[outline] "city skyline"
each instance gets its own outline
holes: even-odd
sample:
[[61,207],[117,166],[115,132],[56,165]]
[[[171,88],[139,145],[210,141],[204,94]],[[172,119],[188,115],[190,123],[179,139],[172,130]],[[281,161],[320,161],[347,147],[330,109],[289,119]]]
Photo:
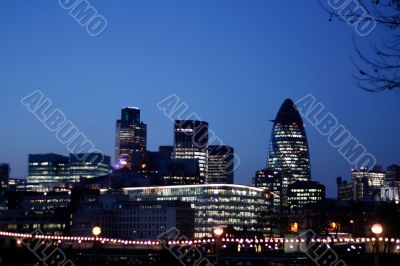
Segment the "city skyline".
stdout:
[[[1,90],[0,111],[4,114],[3,129],[0,133],[1,144],[0,161],[11,164],[11,177],[27,176],[27,154],[51,152],[65,154],[69,152],[20,103],[21,98],[39,88],[106,154],[114,156],[115,119],[119,116],[120,107],[134,105],[141,108],[143,121],[149,125],[148,134],[149,150],[156,150],[159,145],[173,144],[173,123],[156,107],[157,103],[172,94],[178,95],[182,101],[188,104],[190,112],[198,113],[226,143],[234,148],[242,163],[235,174],[235,183],[250,184],[256,170],[264,167],[272,124],[268,121],[274,118],[279,107],[286,98],[297,100],[310,93],[341,121],[377,159],[377,163],[385,167],[398,162],[399,149],[397,115],[400,110],[395,93],[372,94],[355,87],[353,78],[354,68],[348,56],[354,55],[352,39],[355,31],[345,23],[329,22],[329,15],[316,3],[291,3],[293,8],[288,9],[284,3],[267,4],[257,0],[252,6],[237,2],[229,4],[206,2],[201,3],[181,3],[169,4],[127,3],[125,9],[99,2],[95,5],[109,21],[109,26],[102,35],[94,39],[83,30],[57,4],[7,2],[7,7],[0,10],[0,19],[6,27],[0,27],[0,32],[4,38],[0,55],[4,60],[0,67]],[[305,120],[305,126],[309,143],[313,179],[325,184],[330,197],[335,196],[336,176],[342,176],[350,181],[352,166]],[[377,37],[373,34],[368,37],[354,36],[360,42]],[[32,27],[26,28],[21,21],[31,21]],[[18,10],[12,18],[10,10]],[[279,28],[273,26],[277,20],[280,24]],[[282,19],[283,14],[289,19]]]
[[[276,126],[277,121],[279,123],[287,122],[288,123],[293,120],[297,123],[304,123],[300,117],[299,119],[300,114],[297,110],[296,104],[289,98],[284,100],[277,112],[276,118],[270,121]],[[140,118],[140,107],[125,107],[121,107],[121,118],[129,119],[133,121],[134,120],[139,123],[143,123]],[[273,129],[272,133],[268,142],[269,144],[267,155],[267,167],[275,168],[269,164],[268,159],[271,155],[271,143],[272,139],[275,139],[275,134]],[[177,122],[180,126],[183,121],[175,120],[173,124],[173,131],[176,135],[176,128]],[[335,191],[332,195],[327,194],[327,196],[334,198],[336,197],[336,185],[334,188],[327,186],[327,190],[332,189]],[[252,185],[252,176],[249,183],[240,183],[236,182],[236,177],[234,180],[234,184]],[[350,177],[344,176],[344,180],[351,180],[352,173],[354,168],[350,168]],[[304,134],[305,144],[307,151],[307,155],[309,152],[307,138]],[[195,122],[204,123],[208,127],[208,122],[204,121],[195,120],[186,122]],[[158,149],[164,145],[171,145],[172,148],[176,140],[171,143],[167,144],[166,143],[162,144],[157,147]],[[119,134],[118,123],[122,120],[117,120],[117,126],[116,137],[118,138]],[[135,114],[131,112],[138,112],[138,118],[134,117]],[[113,160],[118,164],[118,159],[114,156]],[[305,129],[300,126],[300,130],[305,134],[304,131]],[[38,154],[46,155],[46,152],[39,152]],[[11,173],[9,177],[16,178]],[[147,139],[146,133],[143,138]],[[61,152],[60,154],[62,157],[64,153]],[[384,165],[383,167],[385,170],[387,166]],[[324,185],[323,181],[317,179],[317,181],[321,181]],[[127,111],[132,113],[128,115]],[[205,134],[198,135],[201,137]],[[309,175],[306,179],[310,179]],[[212,143],[207,144],[212,146]],[[229,144],[224,143],[225,146]],[[105,153],[103,154],[106,156],[108,155]],[[382,165],[376,164],[380,167]],[[10,168],[12,171],[12,164]],[[291,121],[285,121],[289,119]],[[47,153],[53,153],[52,151]],[[9,163],[4,161],[3,163]],[[30,155],[28,153],[28,158]],[[310,164],[312,162],[307,162]],[[236,166],[233,168],[236,169]],[[29,163],[28,166],[29,169]],[[28,178],[28,176],[25,177]]]
[[0,115],[0,265],[11,265],[212,265],[216,266],[241,265],[255,266],[278,265],[398,265],[400,260],[400,125],[398,116],[400,112],[400,0],[369,1],[365,0],[269,1],[262,0],[144,1],[106,1],[84,0],[32,1],[3,0],[0,5]]

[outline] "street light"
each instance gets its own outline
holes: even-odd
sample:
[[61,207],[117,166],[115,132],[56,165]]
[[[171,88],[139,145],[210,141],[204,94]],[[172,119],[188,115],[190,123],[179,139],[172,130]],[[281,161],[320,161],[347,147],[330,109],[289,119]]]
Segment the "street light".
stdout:
[[[372,233],[375,234],[376,237],[379,238],[383,231],[383,227],[382,225],[377,223],[378,224],[374,224],[371,228]],[[375,244],[375,249],[374,264],[375,266],[379,266],[379,243],[378,239],[376,239]]]
[[216,265],[219,266],[220,256],[221,239],[220,238],[221,236],[224,232],[223,228],[219,227],[217,227],[213,229],[213,233],[216,238]]
[[93,226],[92,233],[96,238],[101,234],[101,228],[99,226],[95,226],[94,228]]
[[383,228],[381,224],[374,224],[371,229],[372,233],[373,233],[378,236],[381,234],[382,234],[383,230]]
[[220,237],[223,233],[223,228],[219,227],[215,228],[214,228],[213,232],[215,236]]
[[94,226],[92,229],[92,233],[95,237],[95,240],[93,242],[93,246],[95,254],[95,262],[97,265],[98,257],[98,253],[96,241],[98,237],[101,233],[101,227],[97,226]]

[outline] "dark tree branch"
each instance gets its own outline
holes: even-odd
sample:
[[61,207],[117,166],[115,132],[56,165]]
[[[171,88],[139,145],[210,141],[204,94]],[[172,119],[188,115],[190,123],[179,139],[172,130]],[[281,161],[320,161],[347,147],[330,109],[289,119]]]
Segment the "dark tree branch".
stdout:
[[356,58],[350,58],[357,70],[357,74],[353,75],[357,82],[357,86],[362,89],[372,92],[393,91],[400,91],[400,32],[400,0],[356,0],[348,2],[339,2],[343,6],[330,6],[328,0],[318,0],[319,4],[330,16],[329,20],[332,21],[332,18],[336,18],[341,21],[347,22],[351,25],[355,25],[362,22],[367,22],[372,19],[376,21],[378,27],[382,27],[386,32],[389,37],[388,39],[381,38],[380,42],[371,49],[371,55],[361,51],[353,37],[353,43],[356,54]]

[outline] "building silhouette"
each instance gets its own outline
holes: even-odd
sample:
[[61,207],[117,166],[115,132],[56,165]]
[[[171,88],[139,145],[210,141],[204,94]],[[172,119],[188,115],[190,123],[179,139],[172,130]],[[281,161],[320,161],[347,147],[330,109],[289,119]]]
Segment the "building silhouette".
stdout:
[[1,163],[0,164],[0,192],[1,192],[7,189],[8,187],[10,168],[9,164]]

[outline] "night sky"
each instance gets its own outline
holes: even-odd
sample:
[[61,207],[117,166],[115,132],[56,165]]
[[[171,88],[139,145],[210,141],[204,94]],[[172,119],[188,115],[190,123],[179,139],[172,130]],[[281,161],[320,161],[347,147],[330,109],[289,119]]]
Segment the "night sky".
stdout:
[[[93,39],[55,0],[39,1],[3,0],[0,5],[0,113],[1,120],[0,143],[0,162],[11,163],[12,177],[26,177],[28,153],[68,153],[67,149],[20,103],[21,98],[39,89],[101,150],[114,157],[115,123],[123,106],[139,106],[142,111],[142,120],[148,124],[148,145],[150,150],[156,150],[158,146],[172,144],[173,123],[155,106],[158,102],[174,93],[189,106],[189,111],[198,114],[225,143],[234,147],[242,163],[235,174],[235,183],[250,184],[255,171],[265,166],[272,122],[285,98],[298,99],[310,93],[326,106],[377,159],[378,163],[384,166],[399,162],[399,93],[387,92],[376,94],[366,92],[356,87],[352,76],[356,71],[349,58],[354,54],[352,37],[367,49],[376,40],[379,29],[372,36],[360,38],[348,24],[335,20],[329,23],[329,17],[316,1],[238,1],[234,0],[170,1],[89,1],[108,22],[108,27],[102,35]],[[306,123],[311,156],[312,178],[328,186],[328,196],[336,196],[336,176],[349,177],[351,166],[341,156],[312,126]]]

